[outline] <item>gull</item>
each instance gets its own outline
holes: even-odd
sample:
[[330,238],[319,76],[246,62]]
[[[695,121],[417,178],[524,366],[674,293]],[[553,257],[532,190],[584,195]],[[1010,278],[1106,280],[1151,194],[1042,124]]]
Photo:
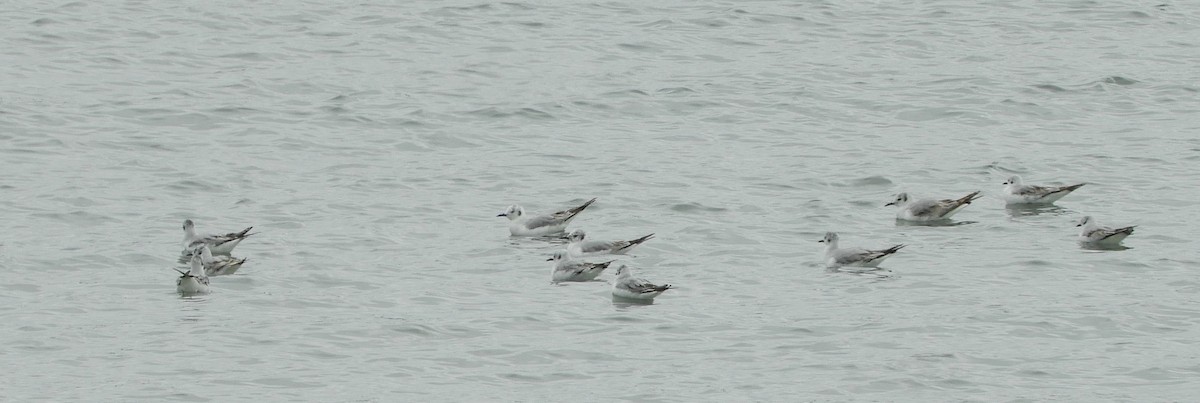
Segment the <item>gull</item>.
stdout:
[[1084,243],[1106,245],[1114,245],[1118,244],[1125,238],[1133,233],[1135,226],[1131,226],[1119,228],[1103,227],[1099,226],[1093,218],[1089,216],[1085,216],[1078,221],[1076,227],[1082,227],[1078,240]]
[[1053,203],[1058,200],[1077,189],[1085,185],[1084,183],[1067,186],[1048,186],[1024,185],[1020,177],[1015,175],[1008,178],[1003,184],[1005,185],[1003,197],[1008,204],[1048,204]]
[[190,254],[202,243],[210,247],[212,253],[222,255],[229,255],[233,249],[244,239],[252,234],[248,232],[254,227],[249,227],[239,232],[216,235],[207,234],[203,235],[197,235],[194,222],[189,219],[183,223],[184,236],[183,240],[184,254]]
[[973,201],[978,199],[980,192],[976,191],[956,200],[946,199],[941,200],[929,199],[913,199],[906,193],[899,193],[894,200],[884,206],[890,206],[895,205],[901,207],[897,214],[897,219],[920,222],[946,220]]
[[576,257],[590,255],[615,254],[625,254],[637,246],[652,238],[654,233],[636,239],[625,241],[585,241],[586,233],[580,229],[576,229],[569,234],[568,238],[570,242],[568,245],[567,250],[572,257]]
[[184,296],[200,294],[206,294],[210,292],[209,283],[209,279],[205,273],[203,268],[201,255],[194,253],[190,261],[190,271],[186,272],[176,269],[181,275],[177,281],[177,292]]
[[582,205],[571,209],[544,215],[534,216],[526,216],[523,208],[518,205],[510,205],[504,213],[497,215],[497,217],[506,217],[511,221],[509,225],[510,233],[514,236],[542,236],[562,232],[573,218],[597,200],[593,198]]
[[830,267],[848,266],[865,267],[877,267],[884,260],[906,246],[902,244],[896,245],[886,249],[876,250],[871,250],[853,247],[847,248],[838,248],[838,242],[839,238],[837,234],[832,232],[827,232],[822,240],[817,242],[826,243],[825,250],[826,264]]
[[592,281],[602,273],[613,261],[601,263],[593,263],[571,260],[570,255],[564,251],[557,251],[548,261],[555,261],[556,263],[552,273],[552,282],[579,282]]
[[214,256],[207,244],[200,243],[199,249],[202,262],[206,275],[209,276],[232,275],[244,264],[247,259],[245,258],[240,259],[224,255]]
[[612,295],[617,298],[640,300],[652,300],[665,291],[673,287],[670,284],[658,285],[653,284],[643,279],[633,277],[629,268],[622,264],[616,271],[617,278],[613,281],[612,291]]

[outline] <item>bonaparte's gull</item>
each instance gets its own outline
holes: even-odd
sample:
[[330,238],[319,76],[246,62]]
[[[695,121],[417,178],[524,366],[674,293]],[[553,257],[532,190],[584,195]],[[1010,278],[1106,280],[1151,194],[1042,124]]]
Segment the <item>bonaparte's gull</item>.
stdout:
[[199,244],[200,254],[205,272],[207,276],[214,276],[229,275],[233,274],[244,264],[247,259],[245,258],[238,259],[231,256],[223,255],[214,256],[207,244]]
[[205,274],[202,263],[202,257],[198,254],[194,254],[190,260],[190,271],[186,272],[177,270],[181,275],[177,281],[177,290],[180,294],[185,296],[199,294],[205,294],[210,292],[208,276]]
[[619,298],[639,300],[652,300],[666,290],[672,288],[670,284],[656,285],[651,283],[643,279],[633,277],[629,268],[622,264],[616,271],[616,278],[613,282],[612,291],[613,296]]
[[569,254],[573,257],[592,255],[615,254],[625,254],[635,247],[652,238],[654,233],[633,240],[609,241],[603,241],[585,240],[586,235],[584,231],[580,229],[576,229],[569,234],[568,238],[570,241],[567,248]]
[[555,261],[556,263],[552,272],[552,282],[577,282],[592,281],[602,273],[613,261],[598,263],[591,263],[572,260],[567,252],[563,251],[557,251],[548,261]]
[[825,250],[826,264],[830,267],[848,266],[865,267],[877,267],[884,260],[904,247],[903,243],[886,249],[876,250],[871,250],[853,247],[849,248],[838,248],[838,242],[839,238],[837,234],[832,232],[827,232],[822,240],[817,242],[826,243]]
[[248,227],[240,232],[236,232],[219,235],[210,235],[212,234],[197,235],[194,222],[189,219],[183,223],[184,236],[182,244],[184,248],[183,253],[190,254],[202,243],[208,245],[213,254],[224,255],[229,255],[233,249],[244,239],[252,234],[248,232],[254,227]]
[[1084,183],[1066,186],[1048,186],[1024,185],[1020,177],[1014,175],[1009,178],[1003,183],[1005,187],[1003,196],[1007,204],[1048,204],[1053,203],[1077,189],[1085,185]]
[[980,191],[975,191],[957,200],[947,199],[940,200],[932,199],[918,199],[912,198],[906,193],[899,193],[894,200],[884,206],[895,205],[901,207],[896,217],[901,220],[923,222],[944,220],[948,219],[968,204],[980,197]]
[[1085,216],[1077,222],[1076,227],[1082,227],[1078,240],[1084,243],[1107,245],[1114,245],[1118,244],[1125,238],[1133,233],[1135,226],[1131,226],[1119,228],[1103,227],[1099,226],[1093,218],[1089,216]]
[[541,236],[563,232],[569,222],[590,205],[595,202],[597,198],[593,198],[582,205],[571,209],[544,215],[526,215],[522,207],[514,204],[508,207],[504,213],[498,215],[498,217],[506,217],[511,221],[509,227],[511,234],[515,236]]

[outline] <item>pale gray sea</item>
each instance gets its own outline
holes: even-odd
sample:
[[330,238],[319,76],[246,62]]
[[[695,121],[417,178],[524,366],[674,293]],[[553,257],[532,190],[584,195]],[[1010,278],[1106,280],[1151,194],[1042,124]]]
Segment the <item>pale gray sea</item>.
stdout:
[[[1200,270],[1196,239],[1200,168],[1200,3],[1175,1],[981,1],[508,2],[16,1],[0,8],[0,357],[0,401],[908,401],[1194,401],[1200,390]],[[515,202],[534,214],[571,207],[595,196],[600,199],[571,225],[595,239],[629,239],[652,232],[659,235],[622,261],[648,280],[676,285],[650,305],[614,304],[606,281],[551,286],[549,255],[563,244],[510,237],[501,212]],[[184,299],[174,292],[184,218],[206,233],[254,227],[257,232],[233,252],[250,260],[235,276],[213,277],[211,295]],[[959,197],[977,189],[986,196],[955,216],[955,226],[902,226],[884,204],[901,191],[924,197]],[[819,238],[836,230],[846,246],[910,245],[874,273],[832,271],[823,267]],[[1007,209],[998,194],[1012,173],[1033,184],[1089,183],[1048,209]],[[1086,214],[1107,225],[1139,225],[1122,250],[1089,250],[1076,243],[1074,222]]]

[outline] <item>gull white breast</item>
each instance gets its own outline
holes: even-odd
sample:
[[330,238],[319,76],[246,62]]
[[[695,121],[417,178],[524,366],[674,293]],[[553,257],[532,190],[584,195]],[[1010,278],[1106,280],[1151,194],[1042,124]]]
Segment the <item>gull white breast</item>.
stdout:
[[177,281],[177,292],[184,296],[188,296],[202,294],[206,294],[210,292],[209,283],[209,278],[205,273],[202,264],[202,257],[198,254],[194,254],[190,260],[190,270],[186,272],[177,270],[181,275]]

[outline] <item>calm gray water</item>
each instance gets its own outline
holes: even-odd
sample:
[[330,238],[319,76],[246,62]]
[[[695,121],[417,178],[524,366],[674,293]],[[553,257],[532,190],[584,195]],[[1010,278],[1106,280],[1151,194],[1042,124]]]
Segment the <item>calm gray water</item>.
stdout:
[[[1200,17],[1196,2],[1144,1],[719,2],[399,2],[392,4],[289,2],[16,1],[0,10],[0,273],[1,401],[135,401],[1122,401],[1192,400],[1200,390],[1200,286],[1195,224],[1200,161]],[[550,286],[548,256],[563,245],[509,237],[504,219],[494,217],[512,202],[545,213],[593,198],[600,200],[573,224],[600,240],[659,234],[625,262],[647,279],[677,285],[651,305],[614,305],[606,282]],[[174,293],[181,222],[194,218],[202,231],[226,232],[252,225],[260,232],[234,251],[250,260],[236,276],[214,278],[212,295],[184,299]],[[945,227],[898,226],[885,202],[901,190],[929,197],[958,197],[974,189],[986,194]],[[846,246],[910,245],[875,274],[825,270],[817,241],[825,231],[839,231]],[[1017,172],[1034,184],[1090,183],[1052,208],[1010,211],[997,196],[1005,177]],[[1123,250],[1090,251],[1075,243],[1073,221],[1086,213],[1109,225],[1140,225]]]

